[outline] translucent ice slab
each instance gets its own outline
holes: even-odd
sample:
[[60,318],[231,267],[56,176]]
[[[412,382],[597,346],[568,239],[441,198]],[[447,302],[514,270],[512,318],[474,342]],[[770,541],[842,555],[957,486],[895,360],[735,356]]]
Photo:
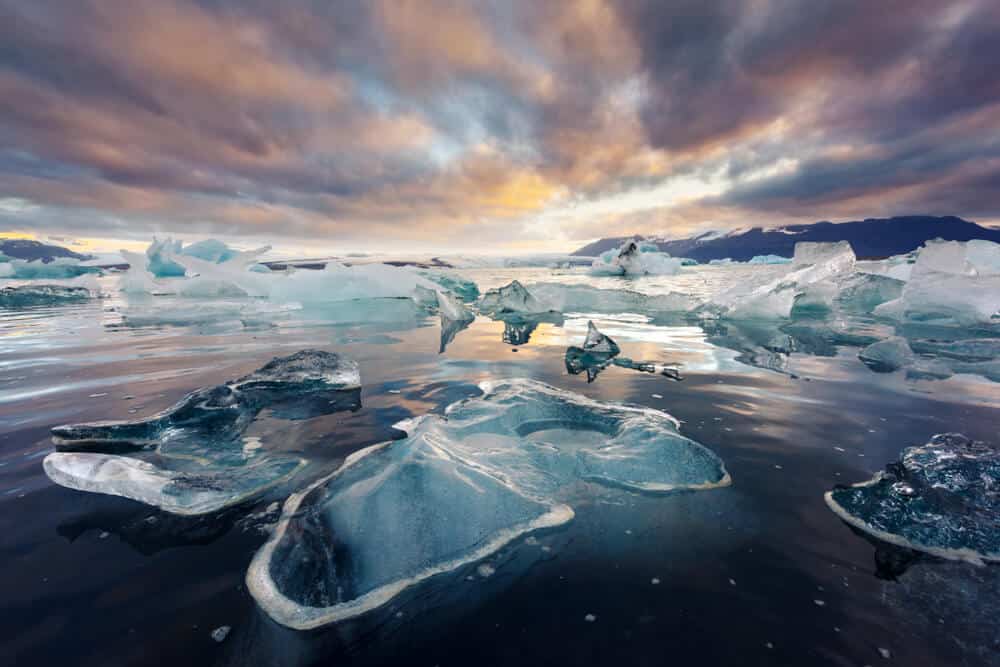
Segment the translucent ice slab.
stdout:
[[279,623],[297,629],[308,629],[355,616],[382,605],[412,584],[483,558],[521,535],[573,519],[574,488],[587,481],[636,492],[660,493],[683,489],[707,489],[726,485],[731,481],[721,460],[703,446],[681,435],[672,416],[652,409],[599,402],[528,379],[480,384],[485,395],[450,405],[444,417],[430,415],[396,425],[407,432],[406,439],[376,445],[355,454],[339,470],[286,502],[281,522],[268,543],[256,555],[247,574],[248,588],[263,609]]

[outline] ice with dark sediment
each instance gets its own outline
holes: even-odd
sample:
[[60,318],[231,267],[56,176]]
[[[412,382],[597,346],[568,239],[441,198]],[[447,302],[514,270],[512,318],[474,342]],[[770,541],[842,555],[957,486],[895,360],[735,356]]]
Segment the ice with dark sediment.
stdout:
[[[356,363],[335,353],[318,350],[304,350],[288,356],[276,358],[253,373],[228,383],[195,391],[170,408],[147,419],[90,423],[57,427],[52,430],[56,452],[45,457],[44,468],[54,482],[70,488],[126,497],[154,505],[170,512],[186,514],[214,511],[240,502],[278,483],[297,471],[305,462],[297,456],[272,454],[260,447],[249,447],[244,434],[264,407],[278,419],[302,419],[346,409],[356,409],[360,404],[360,377]],[[144,450],[155,450],[149,460],[137,458]],[[122,456],[122,451],[131,451],[137,456]]]
[[825,494],[827,505],[848,524],[879,540],[939,557],[976,563],[1000,561],[1000,448],[970,439],[960,434],[937,434],[927,444],[904,449],[900,460],[887,466],[870,480],[853,486],[837,488]]
[[655,275],[671,275],[677,273],[683,264],[681,259],[672,257],[667,253],[660,251],[659,247],[652,243],[637,241],[627,241],[621,246],[615,249],[607,251],[594,260],[590,269],[590,273],[596,275],[611,275],[632,276]]
[[676,421],[665,413],[647,408],[600,402],[532,380],[518,379],[482,383],[483,396],[453,403],[443,416],[430,415],[398,424],[407,438],[370,447],[351,456],[339,470],[287,500],[280,523],[267,544],[255,556],[247,575],[248,588],[262,608],[279,623],[299,630],[351,618],[384,604],[411,585],[484,558],[523,534],[569,522],[582,481],[629,491],[657,493],[714,488],[730,483],[723,462],[709,450],[679,433]]
[[86,286],[43,284],[36,285],[30,284],[0,287],[0,308],[13,309],[41,306],[57,305],[85,301],[93,297],[93,291]]

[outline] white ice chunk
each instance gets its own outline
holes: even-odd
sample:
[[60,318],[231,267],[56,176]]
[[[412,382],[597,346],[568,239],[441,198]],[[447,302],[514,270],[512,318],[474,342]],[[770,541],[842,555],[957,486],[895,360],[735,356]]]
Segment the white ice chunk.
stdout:
[[649,295],[634,291],[622,289],[603,289],[585,285],[570,285],[555,283],[536,283],[528,286],[527,290],[534,296],[540,305],[536,306],[547,310],[559,312],[584,312],[616,314],[625,312],[645,314],[656,313],[687,312],[697,304],[697,300],[688,295],[675,292],[671,292],[667,294]]
[[682,259],[672,257],[667,253],[661,252],[655,244],[643,242],[629,241],[618,248],[604,253],[593,261],[590,272],[596,275],[626,275],[631,276],[654,275],[671,275],[677,273],[683,265]]
[[910,276],[898,300],[886,303],[875,309],[875,314],[900,320],[937,322],[946,324],[971,325],[994,322],[1000,315],[1000,272],[996,271],[997,258],[1000,254],[1000,244],[984,241],[955,242],[930,241],[920,250]]

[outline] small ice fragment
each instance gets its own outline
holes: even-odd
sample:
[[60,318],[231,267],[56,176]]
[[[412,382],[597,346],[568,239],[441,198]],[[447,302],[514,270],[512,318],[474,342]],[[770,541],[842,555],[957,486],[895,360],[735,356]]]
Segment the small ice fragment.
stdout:
[[584,620],[587,622],[595,622],[597,619],[596,615],[592,614],[593,613],[589,613],[584,616]]
[[386,393],[393,394],[400,394],[401,392],[401,390],[395,389],[391,389]]
[[231,626],[226,625],[218,627],[211,632],[211,637],[215,642],[220,643],[224,641],[227,637],[231,630]]
[[883,659],[891,659],[891,652],[888,648],[879,647],[878,650],[879,653]]
[[654,585],[659,585],[660,583],[660,579],[656,577],[655,577],[651,579],[651,584]]
[[494,567],[488,563],[481,563],[477,568],[477,572],[480,577],[486,578],[492,576],[496,571]]
[[655,399],[661,399],[664,397],[661,395],[656,393],[652,393],[654,394],[651,394],[651,397]]
[[736,586],[736,583],[734,579],[730,578],[728,581],[731,586]]
[[826,602],[823,600],[818,599],[814,599],[814,604],[821,607],[825,606]]
[[89,395],[89,398],[97,398],[109,396],[107,392],[100,392],[98,393],[94,393]]

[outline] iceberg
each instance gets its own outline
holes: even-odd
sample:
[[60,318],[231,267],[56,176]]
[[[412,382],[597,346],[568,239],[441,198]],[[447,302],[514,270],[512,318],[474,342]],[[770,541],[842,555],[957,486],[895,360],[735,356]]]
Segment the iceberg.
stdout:
[[890,464],[869,481],[847,487],[839,487],[825,494],[826,504],[847,524],[878,540],[938,557],[975,563],[1000,562],[1000,533],[997,522],[1000,511],[1000,494],[996,490],[1000,477],[1000,449],[982,442],[972,441],[960,433],[937,434],[926,444],[905,449],[899,462]]
[[443,353],[447,347],[458,333],[468,327],[475,320],[475,315],[470,309],[466,307],[458,297],[438,290],[436,294],[437,303],[441,324],[441,333],[439,353]]
[[413,268],[379,264],[369,264],[348,266],[329,261],[323,270],[299,270],[286,274],[265,277],[272,278],[270,296],[272,300],[284,302],[298,302],[307,308],[325,304],[365,299],[406,298],[420,304],[426,301],[435,301],[435,293],[443,287],[421,275]]
[[850,275],[853,271],[856,259],[849,243],[844,241],[835,243],[800,242],[795,245],[794,256],[787,272],[775,279],[765,278],[763,284],[751,278],[711,298],[709,302],[701,307],[701,315],[734,319],[778,319],[790,317],[795,306],[805,310],[827,310],[838,293],[836,286],[830,282]]
[[[264,407],[276,418],[297,420],[347,409],[356,409],[360,404],[360,377],[356,363],[337,354],[319,350],[304,350],[285,357],[278,357],[251,374],[225,384],[195,391],[170,408],[143,420],[102,422],[62,426],[51,429],[56,452],[48,455],[43,465],[53,482],[69,488],[126,497],[178,514],[198,514],[237,504],[285,480],[306,464],[300,457],[267,453],[259,448],[248,448],[243,435]],[[147,460],[120,455],[122,451],[138,451],[152,448],[161,467]]]
[[542,314],[552,312],[552,310],[544,305],[516,279],[507,285],[499,288],[488,290],[479,301],[480,312],[491,315],[516,314]]
[[586,371],[588,376],[588,382],[593,382],[601,371],[608,366],[612,358],[620,354],[620,348],[612,339],[599,331],[592,321],[588,321],[588,331],[582,347],[568,347],[565,354],[565,363],[568,373],[575,375]]
[[585,285],[571,285],[555,283],[536,283],[528,286],[528,290],[539,303],[539,307],[556,312],[583,312],[617,314],[627,312],[643,314],[688,312],[698,304],[697,300],[688,295],[675,292],[657,295],[649,295],[634,291],[622,289],[603,289]]
[[859,352],[858,356],[863,363],[875,372],[892,372],[911,364],[916,358],[908,342],[905,338],[897,336],[871,344]]
[[445,290],[452,293],[458,297],[464,302],[474,302],[480,297],[480,292],[476,283],[455,274],[438,271],[423,270],[418,272],[420,276],[429,280]]
[[84,265],[80,260],[73,258],[55,258],[50,261],[13,259],[0,256],[0,278],[23,280],[67,280],[86,275],[101,275],[101,271],[98,267]]
[[875,309],[874,314],[902,321],[943,323],[964,326],[993,323],[1000,317],[1000,267],[996,258],[1000,255],[1000,244],[984,241],[931,241],[920,249],[908,280],[899,298],[882,304]]
[[286,500],[279,526],[254,558],[247,573],[247,588],[266,613],[283,626],[304,630],[351,618],[381,606],[417,582],[473,564],[525,534],[570,522],[579,483],[585,481],[626,491],[654,493],[715,488],[731,483],[722,461],[702,445],[681,435],[673,417],[653,409],[599,402],[525,378],[480,384],[485,395],[451,404],[443,416],[429,415],[397,424],[407,438],[375,445],[352,455],[339,470]]
[[46,284],[29,285],[7,286],[0,289],[0,308],[9,309],[16,309],[40,306],[47,306],[86,301],[93,296],[91,290],[83,286],[77,286]]
[[746,262],[751,265],[766,264],[772,265],[775,264],[787,264],[793,261],[791,258],[770,254],[765,255],[756,255]]
[[186,268],[183,263],[178,261],[178,257],[191,257],[207,262],[219,264],[227,262],[243,254],[216,239],[210,239],[198,242],[185,246],[182,241],[168,238],[163,240],[154,239],[146,251],[146,267],[156,278],[182,277],[186,275]]
[[597,275],[614,275],[631,276],[654,275],[671,275],[677,273],[684,264],[682,259],[672,257],[667,253],[661,252],[655,244],[646,242],[628,241],[618,248],[603,253],[592,262],[590,273]]

